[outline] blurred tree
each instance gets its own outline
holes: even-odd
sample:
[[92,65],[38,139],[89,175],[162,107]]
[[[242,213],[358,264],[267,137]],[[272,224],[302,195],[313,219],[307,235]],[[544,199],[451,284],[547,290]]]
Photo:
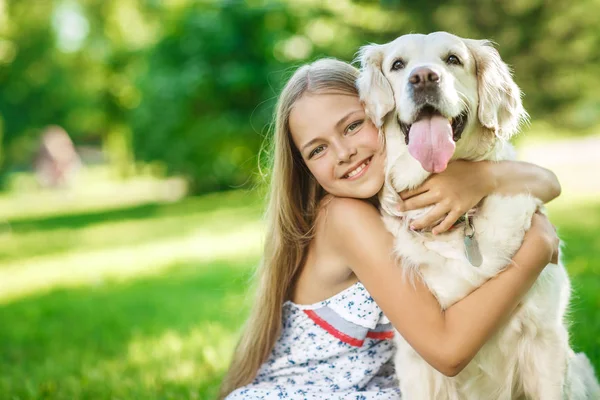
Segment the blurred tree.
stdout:
[[[0,111],[4,116],[5,127],[2,142],[5,164],[0,164],[0,171],[9,167],[24,167],[30,165],[36,148],[41,130],[48,125],[61,125],[77,142],[88,141],[110,143],[121,143],[121,150],[107,145],[111,153],[127,152],[127,140],[109,140],[115,136],[127,137],[127,111],[136,105],[136,94],[131,82],[137,73],[139,48],[131,45],[128,36],[119,36],[119,30],[133,14],[132,10],[146,13],[152,18],[153,6],[136,7],[144,1],[122,0],[53,0],[41,2],[34,0],[0,1]],[[145,37],[139,28],[134,34],[138,37]]]
[[[171,172],[182,173],[190,178],[195,191],[217,190],[245,184],[256,165],[256,153],[262,139],[260,132],[269,122],[272,106],[261,104],[275,95],[269,84],[273,73],[282,70],[286,65],[284,58],[305,57],[310,53],[304,46],[310,46],[310,42],[295,35],[298,29],[297,21],[282,4],[254,7],[241,2],[221,2],[217,4],[198,4],[164,22],[166,34],[147,56],[147,72],[141,77],[139,84],[143,100],[133,114],[132,125],[136,158],[143,160],[159,160],[164,162]],[[286,56],[277,58],[277,48],[286,40],[297,41],[280,50]]]
[[497,42],[503,58],[514,67],[516,79],[526,94],[525,103],[534,120],[543,119],[573,129],[600,124],[599,114],[600,30],[595,26],[600,7],[598,0],[451,0],[446,2],[393,0],[46,0],[0,0],[0,115],[3,122],[0,137],[0,171],[30,164],[43,126],[54,124],[64,127],[77,143],[91,141],[102,144],[111,162],[128,171],[135,159],[164,165],[169,172],[188,176],[196,193],[238,186],[250,181],[256,166],[256,155],[270,120],[277,92],[295,66],[318,57],[331,56],[350,61],[362,43],[384,43],[404,33],[446,30],[470,38],[488,38]]
[[31,0],[20,2],[10,2],[5,5],[3,23],[0,27],[0,97],[0,110],[4,117],[5,131],[2,139],[6,161],[12,164],[27,162],[26,151],[35,146],[32,142],[36,140],[36,128],[64,119],[71,105],[78,102],[78,91],[72,86],[73,82],[68,70],[63,67],[64,60],[54,52],[51,15],[53,6],[52,2],[38,2],[34,7]]

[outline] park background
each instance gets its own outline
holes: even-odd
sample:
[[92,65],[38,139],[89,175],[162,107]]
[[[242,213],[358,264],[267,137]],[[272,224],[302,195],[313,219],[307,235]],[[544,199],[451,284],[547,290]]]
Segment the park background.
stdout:
[[[572,303],[572,345],[586,353],[600,373],[600,78],[599,0],[366,1],[336,0],[239,1],[213,0],[0,0],[0,325],[0,399],[213,399],[251,301],[249,290],[253,269],[259,260],[263,236],[262,214],[268,165],[259,166],[258,150],[268,137],[273,106],[283,82],[299,64],[327,55],[351,62],[359,46],[371,42],[382,43],[404,33],[446,30],[465,37],[494,39],[504,59],[513,66],[532,122],[515,141],[521,158],[552,169],[563,184],[563,194],[548,207],[565,243],[564,256],[575,290]],[[63,180],[45,181],[39,171],[42,137],[48,126],[61,126],[72,140],[75,158]]]

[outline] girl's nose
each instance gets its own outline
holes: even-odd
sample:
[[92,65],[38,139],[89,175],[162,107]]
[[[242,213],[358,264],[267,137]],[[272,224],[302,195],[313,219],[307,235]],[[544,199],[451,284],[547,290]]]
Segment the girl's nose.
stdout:
[[338,160],[338,164],[341,164],[345,162],[349,162],[352,158],[357,152],[355,147],[346,145],[340,145],[342,146],[338,146],[337,152]]

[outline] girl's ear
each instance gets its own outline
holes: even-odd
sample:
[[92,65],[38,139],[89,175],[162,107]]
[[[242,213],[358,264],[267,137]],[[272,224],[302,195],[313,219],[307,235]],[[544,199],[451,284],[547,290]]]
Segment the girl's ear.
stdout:
[[483,126],[491,131],[499,138],[507,140],[517,132],[520,124],[529,117],[522,106],[521,91],[514,81],[508,66],[502,60],[498,52],[489,40],[475,40],[465,39],[465,43],[473,55],[476,65],[479,103],[478,108],[478,119]]
[[365,106],[366,113],[378,129],[382,127],[385,117],[395,108],[395,102],[392,89],[389,82],[382,72],[383,52],[384,45],[368,45],[362,47],[359,51],[359,58],[361,65],[361,72],[357,81],[357,86],[361,100]]

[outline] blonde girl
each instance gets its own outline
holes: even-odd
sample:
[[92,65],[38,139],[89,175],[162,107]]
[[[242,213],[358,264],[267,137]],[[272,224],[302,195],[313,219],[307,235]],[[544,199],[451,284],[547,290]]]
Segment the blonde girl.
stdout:
[[[434,297],[420,281],[412,285],[403,279],[401,262],[392,258],[392,236],[386,231],[377,209],[376,195],[383,185],[384,157],[377,130],[365,115],[354,84],[358,73],[354,67],[337,60],[324,59],[299,68],[282,91],[276,110],[265,248],[258,274],[256,298],[222,387],[221,396],[230,399],[400,399],[391,361],[394,349],[391,339],[397,330],[424,359],[446,376],[457,375],[515,308],[545,266],[558,255],[558,241],[554,229],[545,217],[536,215],[520,250],[512,257],[513,265],[443,313]],[[455,162],[443,173],[432,177],[418,190],[402,194],[405,210],[432,204],[439,205],[429,215],[414,223],[416,229],[427,227],[453,209],[465,212],[492,192],[510,193],[529,192],[545,201],[557,196],[560,188],[552,172],[529,164],[516,162],[492,163]],[[454,221],[432,228],[441,234]]]

